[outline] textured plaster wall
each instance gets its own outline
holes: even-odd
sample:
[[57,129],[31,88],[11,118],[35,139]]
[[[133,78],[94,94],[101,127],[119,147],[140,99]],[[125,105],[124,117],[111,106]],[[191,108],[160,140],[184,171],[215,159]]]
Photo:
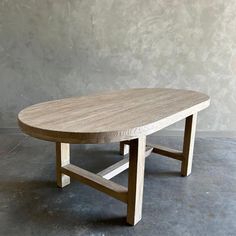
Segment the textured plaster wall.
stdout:
[[230,0],[96,0],[0,0],[0,127],[16,127],[16,116],[19,110],[28,105],[46,100],[90,93],[95,91],[119,89],[137,87],[168,87],[198,90],[209,94],[212,99],[211,107],[200,115],[198,128],[204,130],[232,130],[236,131],[236,0]]

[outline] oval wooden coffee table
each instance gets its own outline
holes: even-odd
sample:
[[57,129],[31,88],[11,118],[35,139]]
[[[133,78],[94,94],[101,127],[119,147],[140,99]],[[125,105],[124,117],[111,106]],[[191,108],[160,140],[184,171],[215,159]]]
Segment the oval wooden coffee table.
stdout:
[[[142,214],[142,207],[145,158],[152,152],[160,154],[181,161],[181,176],[188,176],[191,172],[196,124],[197,113],[209,106],[210,100],[208,96],[198,92],[183,90],[151,88],[149,89],[136,89],[108,92],[87,96],[70,98],[46,102],[31,106],[21,111],[18,116],[18,123],[23,132],[34,137],[45,140],[56,142],[57,178],[57,185],[62,188],[70,183],[70,178],[74,178],[115,198],[127,204],[127,222],[133,226],[140,221]],[[125,157],[119,162],[96,174],[87,171],[74,165],[70,164],[70,148],[69,144],[74,143],[87,144],[110,143],[113,142],[120,142],[120,150],[122,155],[129,153],[129,158]],[[183,147],[182,151],[175,150],[156,145],[146,144],[146,136],[158,131],[182,119],[186,119]],[[128,188],[122,186],[109,180],[129,167],[128,180]]]

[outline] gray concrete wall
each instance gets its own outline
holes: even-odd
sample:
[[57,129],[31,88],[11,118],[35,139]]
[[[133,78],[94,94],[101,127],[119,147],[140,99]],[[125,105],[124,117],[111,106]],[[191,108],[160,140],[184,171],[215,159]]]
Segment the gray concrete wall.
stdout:
[[17,113],[24,107],[37,102],[53,99],[85,94],[96,91],[140,87],[168,87],[198,90],[209,94],[212,99],[211,108],[201,113],[199,121],[199,129],[209,131],[236,131],[236,0],[230,0],[98,0],[0,0],[0,128],[17,126],[16,121]]

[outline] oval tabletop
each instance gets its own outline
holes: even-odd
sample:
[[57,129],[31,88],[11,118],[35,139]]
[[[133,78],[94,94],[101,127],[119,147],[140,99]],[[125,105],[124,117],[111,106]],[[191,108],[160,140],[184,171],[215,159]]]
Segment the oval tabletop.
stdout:
[[143,89],[133,89],[109,92],[86,96],[69,98],[41,103],[31,106],[21,111],[18,116],[18,123],[23,132],[40,139],[57,142],[72,143],[106,143],[133,139],[145,135],[151,134],[205,108],[209,105],[209,98],[207,95],[193,91],[172,89],[147,88]]

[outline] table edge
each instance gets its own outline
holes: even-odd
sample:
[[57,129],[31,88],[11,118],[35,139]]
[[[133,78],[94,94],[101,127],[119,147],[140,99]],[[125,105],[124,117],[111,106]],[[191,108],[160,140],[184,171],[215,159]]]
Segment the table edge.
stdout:
[[67,132],[48,130],[33,127],[24,123],[20,120],[18,114],[18,124],[21,130],[25,133],[33,137],[44,140],[48,141],[65,143],[78,144],[91,144],[108,143],[117,142],[134,139],[138,137],[143,136],[149,135],[169,126],[170,125],[175,123],[185,118],[206,108],[210,105],[210,99],[208,95],[208,99],[191,107],[152,123],[147,124],[143,126],[132,128],[125,130],[114,131],[110,131],[91,133]]

